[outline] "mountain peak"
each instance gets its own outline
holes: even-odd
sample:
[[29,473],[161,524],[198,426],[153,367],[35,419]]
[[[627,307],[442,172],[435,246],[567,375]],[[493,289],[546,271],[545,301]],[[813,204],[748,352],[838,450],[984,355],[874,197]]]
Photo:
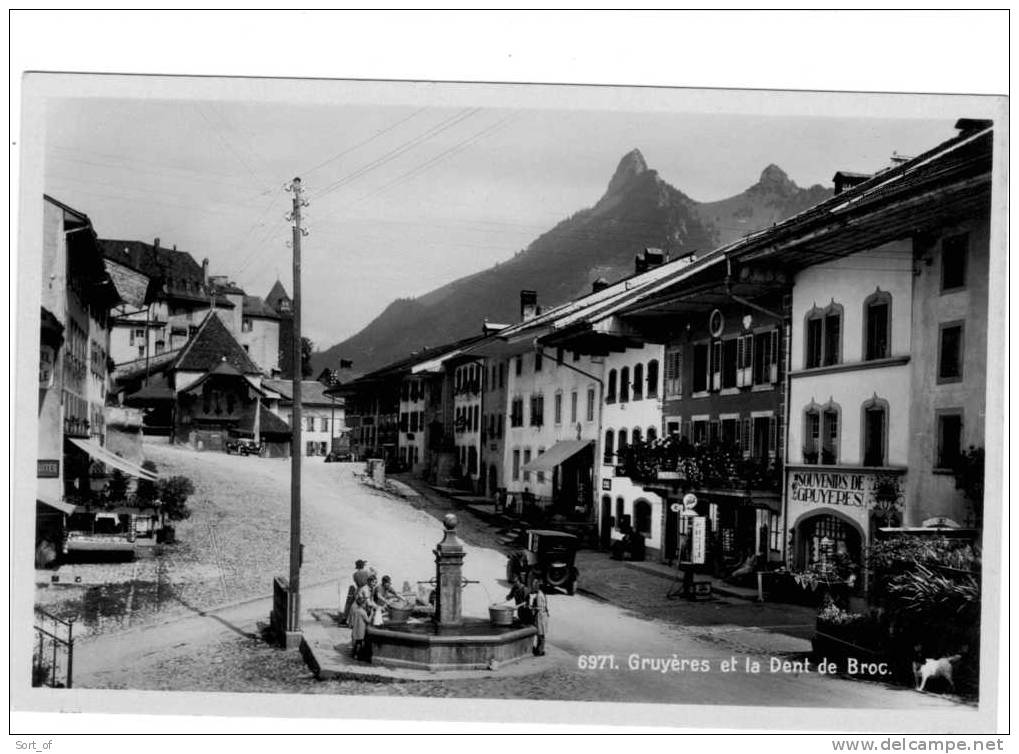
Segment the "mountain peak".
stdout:
[[636,177],[648,171],[648,166],[639,149],[634,149],[622,157],[608,186],[606,195],[614,194],[620,190]]
[[765,189],[777,190],[782,193],[787,193],[796,189],[796,185],[781,168],[774,164],[769,164],[762,172],[759,180],[756,186]]

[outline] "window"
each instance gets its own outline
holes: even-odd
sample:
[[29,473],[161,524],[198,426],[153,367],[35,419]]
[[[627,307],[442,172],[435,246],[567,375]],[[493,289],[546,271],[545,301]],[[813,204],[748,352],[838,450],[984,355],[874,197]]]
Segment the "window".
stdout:
[[521,376],[522,374],[523,356],[517,356],[515,360],[515,376]]
[[627,431],[623,429],[618,430],[617,443],[617,455],[621,461],[622,460],[622,456],[627,446]]
[[874,398],[864,404],[863,409],[863,431],[862,435],[863,449],[863,466],[886,466],[887,407],[887,402]]
[[769,546],[771,550],[777,551],[781,549],[781,541],[782,531],[779,525],[779,514],[774,512],[769,512],[768,519]]
[[[539,484],[544,484],[545,480],[545,471],[540,470],[536,472],[536,482]],[[545,451],[545,447],[539,447],[537,450],[537,457],[539,458],[543,455]]]
[[[808,313],[805,326],[806,341],[805,346],[805,368],[835,365],[841,362],[841,336],[842,306],[834,303],[822,310],[815,307]],[[757,356],[755,339],[755,361]]]
[[155,354],[158,355],[163,353],[165,349],[165,341],[161,340],[157,340],[155,344]]
[[141,358],[145,356],[145,346],[143,345],[139,345],[138,348],[138,357]]
[[653,443],[657,438],[657,429],[653,426],[649,426],[646,433],[646,438],[648,443]]
[[320,422],[321,430],[324,432],[329,431],[329,418],[321,418]]
[[708,356],[709,344],[704,343],[694,345],[693,362],[693,383],[692,388],[694,393],[706,392],[708,389]]
[[517,482],[520,478],[520,469],[521,463],[520,450],[515,448],[512,452],[512,480]]
[[820,411],[815,407],[806,409],[804,416],[804,445],[802,453],[804,464],[817,464],[820,459],[820,438],[821,426]]
[[642,499],[635,501],[633,511],[634,527],[637,532],[647,538],[651,538],[651,522],[652,518],[651,511],[651,506],[649,502]]
[[644,380],[644,371],[643,364],[638,363],[634,366],[633,373],[633,401],[643,400]]
[[542,394],[538,394],[531,397],[530,414],[530,425],[539,427],[544,425],[544,399]]
[[523,399],[519,397],[512,399],[511,407],[510,427],[519,427],[523,426]]
[[774,417],[766,416],[764,417],[753,417],[752,422],[752,457],[759,459],[766,459],[773,451],[775,446],[774,429]]
[[631,443],[635,445],[642,442],[642,433],[640,427],[636,427],[632,429],[631,439]]
[[707,443],[708,439],[708,428],[709,424],[707,420],[694,420],[692,423],[692,439],[693,443],[698,445]]
[[624,526],[625,515],[624,517],[625,503],[623,497],[617,497],[615,507],[615,525],[617,529],[622,529]]
[[556,348],[556,354],[555,358],[557,366],[563,364],[564,351],[563,347]]
[[497,435],[501,437],[504,432],[504,421],[503,414],[499,413],[497,417]]
[[725,389],[737,387],[738,349],[739,338],[731,338],[723,341],[722,346],[721,387]]
[[317,443],[312,441],[306,441],[306,456],[314,456],[316,453]]
[[676,436],[680,435],[681,430],[681,426],[680,421],[669,421],[666,425],[666,434],[669,436]]
[[938,382],[950,382],[961,381],[963,374],[962,356],[963,352],[963,327],[962,323],[941,324],[938,363]]
[[753,335],[752,370],[753,384],[758,385],[770,384],[777,381],[777,348],[778,330],[772,330]]
[[581,356],[580,352],[578,351],[573,351],[572,356],[573,361],[576,362],[580,360]]
[[[681,375],[682,351],[678,349],[666,354],[665,379],[665,397],[682,397],[682,382]],[[650,380],[650,364],[649,366],[649,382]]]
[[890,312],[891,298],[889,294],[878,290],[864,301],[865,347],[864,360],[887,359],[890,355]]
[[617,373],[615,369],[609,370],[605,403],[614,403],[616,399],[617,379]]
[[711,343],[710,356],[710,390],[719,390],[721,383],[721,370],[722,342],[716,340]]
[[612,464],[614,455],[614,431],[610,429],[605,432],[604,447],[604,452],[603,459],[605,464]]
[[658,383],[659,363],[656,359],[648,362],[647,373],[647,398],[656,398],[658,395]]
[[505,363],[499,363],[499,378],[498,383],[500,389],[504,388],[505,384]]
[[959,461],[962,445],[962,414],[955,412],[939,412],[937,418],[937,455],[935,469],[954,469]]
[[[526,466],[531,460],[531,451],[529,447],[523,451],[523,465]],[[523,482],[530,482],[530,472],[525,469],[523,472]]]
[[586,415],[586,421],[590,422],[594,421],[595,405],[595,392],[594,388],[588,388],[587,392]]
[[469,475],[474,475],[477,473],[478,465],[478,457],[477,448],[472,445],[467,449],[467,471]]
[[949,291],[965,287],[966,282],[968,247],[969,236],[965,233],[948,237],[943,240],[941,258],[942,264],[941,291]]
[[418,412],[411,412],[409,415],[410,422],[409,427],[410,432],[418,432]]
[[578,400],[578,396],[577,391],[571,391],[570,423],[573,424],[577,423]]
[[477,433],[480,429],[480,404],[475,404],[473,408],[473,431]]
[[838,409],[830,406],[824,410],[822,415],[821,456],[821,464],[838,464],[839,432],[839,414]]
[[554,422],[557,426],[562,423],[562,392],[556,392],[554,396]]
[[536,373],[542,371],[543,359],[543,355],[541,351],[536,351],[534,355],[534,370]]
[[306,421],[307,430],[310,431],[314,431],[314,417],[308,417]]
[[726,418],[720,420],[720,430],[721,432],[720,441],[724,447],[730,448],[737,445],[737,436],[739,424],[738,418]]
[[242,318],[242,332],[252,332],[252,320],[248,318]]
[[629,401],[630,389],[630,372],[629,367],[624,367],[620,370],[619,383],[619,399],[621,403]]

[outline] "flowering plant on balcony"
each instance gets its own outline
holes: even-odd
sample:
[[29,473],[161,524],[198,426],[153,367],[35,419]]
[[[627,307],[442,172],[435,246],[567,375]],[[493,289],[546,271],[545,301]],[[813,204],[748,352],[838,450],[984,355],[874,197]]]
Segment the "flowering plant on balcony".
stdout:
[[779,462],[773,459],[744,458],[739,447],[717,443],[692,444],[687,439],[673,435],[665,438],[648,441],[638,441],[623,448],[618,455],[623,475],[639,482],[657,481],[661,472],[675,472],[686,488],[698,489],[778,489],[781,483],[781,467]]

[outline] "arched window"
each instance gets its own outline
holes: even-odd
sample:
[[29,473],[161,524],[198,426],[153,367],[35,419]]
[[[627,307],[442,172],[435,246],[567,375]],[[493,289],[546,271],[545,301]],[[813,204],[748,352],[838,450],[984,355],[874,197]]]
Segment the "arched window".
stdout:
[[632,431],[631,439],[631,443],[634,444],[640,443],[642,438],[641,431],[640,427],[634,427]]
[[617,454],[621,455],[624,451],[627,445],[627,432],[624,428],[618,431],[617,448]]
[[615,506],[615,524],[616,528],[622,530],[627,522],[624,514],[625,506],[624,498],[617,496]]
[[882,466],[887,465],[888,407],[888,402],[874,395],[871,399],[865,402],[862,407],[861,436],[863,466]]
[[634,504],[633,512],[634,528],[637,532],[647,538],[651,538],[651,529],[652,511],[650,503],[647,500],[639,499]]
[[629,367],[624,367],[620,370],[619,389],[619,398],[620,402],[628,402],[630,393],[630,372]]
[[606,392],[606,403],[614,403],[616,399],[617,381],[617,374],[615,369],[611,369],[608,374],[608,382]]
[[657,438],[657,429],[653,426],[648,426],[646,434],[646,439],[648,443],[653,443]]
[[841,424],[841,411],[839,406],[830,400],[827,405],[821,406],[812,402],[804,411],[804,432],[803,463],[808,464],[833,465],[839,463]]
[[841,356],[843,307],[833,301],[824,310],[814,306],[805,317],[805,335],[804,368],[813,368],[841,363]]
[[604,448],[604,454],[603,459],[606,464],[610,464],[613,462],[614,454],[614,431],[610,429],[605,431]]
[[864,321],[864,360],[870,360],[888,358],[891,354],[891,295],[878,289],[864,301],[863,309]]
[[647,398],[656,398],[658,394],[659,361],[655,360],[648,361],[647,374]]
[[634,366],[633,373],[633,400],[643,400],[644,382],[644,365],[639,363]]

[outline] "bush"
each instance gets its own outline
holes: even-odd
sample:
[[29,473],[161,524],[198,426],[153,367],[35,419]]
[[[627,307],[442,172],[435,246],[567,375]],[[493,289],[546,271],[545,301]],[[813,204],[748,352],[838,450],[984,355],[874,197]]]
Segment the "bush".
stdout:
[[161,511],[163,516],[172,521],[178,521],[185,520],[191,516],[191,510],[187,505],[187,501],[190,495],[194,494],[194,485],[188,477],[180,476],[174,476],[158,482],[159,497],[161,501]]
[[[158,483],[144,479],[139,479],[136,486],[135,495],[136,504],[140,507],[145,507],[152,506],[159,496]],[[157,470],[156,464],[149,460],[142,462],[142,468],[155,474]]]
[[114,469],[111,474],[107,486],[107,497],[110,503],[119,503],[124,501],[127,497],[128,479],[125,474],[118,469]]

